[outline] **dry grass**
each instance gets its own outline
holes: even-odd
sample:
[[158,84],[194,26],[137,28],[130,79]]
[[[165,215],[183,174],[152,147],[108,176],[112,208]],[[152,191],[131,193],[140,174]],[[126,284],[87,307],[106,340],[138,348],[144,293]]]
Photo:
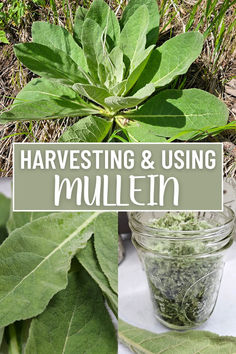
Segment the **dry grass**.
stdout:
[[[236,28],[231,26],[235,16],[235,4],[225,14],[224,20],[226,28],[232,27],[230,33],[223,38],[222,45],[216,50],[216,41],[217,33],[213,32],[206,38],[202,54],[191,67],[187,75],[181,77],[174,83],[175,87],[197,87],[208,91],[219,97],[228,105],[231,121],[236,119],[235,90],[230,87],[232,78],[236,76],[235,48]],[[10,45],[2,45],[0,55],[1,68],[0,79],[0,101],[2,110],[11,104],[12,100],[24,85],[32,79],[33,74],[23,67],[15,57],[13,51],[13,43],[31,40],[30,31],[32,21],[40,19],[71,27],[74,10],[78,4],[88,7],[90,0],[85,1],[68,1],[69,6],[66,10],[62,6],[60,1],[56,1],[57,11],[57,17],[50,7],[42,8],[34,4],[34,11],[26,14],[22,25],[16,30],[13,25],[9,25],[8,37],[11,43]],[[10,123],[0,127],[1,144],[0,149],[0,170],[1,176],[12,176],[12,142],[56,142],[67,126],[73,124],[75,120],[67,118],[62,120],[54,120],[29,123],[27,122],[14,124]],[[181,1],[173,0],[159,0],[159,7],[162,14],[160,29],[160,43],[172,36],[185,30],[191,16],[196,0]],[[225,145],[225,175],[234,176],[236,172],[236,156],[234,148]],[[218,136],[216,140],[231,143],[235,148],[236,140],[235,133],[229,131]],[[116,12],[119,17],[127,1],[107,1]],[[202,6],[197,9],[190,29],[194,29],[201,20],[202,8],[207,0],[203,0]],[[204,20],[199,30],[203,33],[208,27],[208,20]],[[217,1],[216,10],[222,6],[222,1]]]

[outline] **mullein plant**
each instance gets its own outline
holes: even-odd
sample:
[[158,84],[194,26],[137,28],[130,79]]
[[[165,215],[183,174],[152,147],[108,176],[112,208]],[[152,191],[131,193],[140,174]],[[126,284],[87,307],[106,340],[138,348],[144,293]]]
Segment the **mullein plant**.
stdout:
[[190,66],[200,54],[203,46],[203,36],[198,32],[183,33],[168,40],[160,46],[156,47],[159,31],[159,15],[156,0],[130,0],[119,22],[115,14],[103,0],[94,0],[89,10],[78,6],[72,34],[62,27],[45,22],[34,22],[32,26],[32,42],[15,45],[15,54],[21,62],[39,77],[33,79],[20,91],[9,110],[2,113],[0,122],[37,120],[68,117],[78,117],[78,121],[62,134],[60,141],[67,142],[99,142],[105,140],[117,126],[124,131],[129,141],[142,142],[162,142],[174,140],[191,140],[204,136],[203,132],[216,133],[224,129],[228,119],[227,107],[213,95],[198,89],[169,89],[168,85],[179,75],[185,74]]

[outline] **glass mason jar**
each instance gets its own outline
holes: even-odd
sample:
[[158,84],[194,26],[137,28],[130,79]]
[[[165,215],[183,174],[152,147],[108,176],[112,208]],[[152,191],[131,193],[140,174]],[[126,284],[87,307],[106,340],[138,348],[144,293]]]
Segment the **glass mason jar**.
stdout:
[[131,213],[129,220],[132,233],[132,239],[145,270],[150,290],[156,318],[163,324],[168,327],[174,329],[186,329],[196,327],[206,321],[213,311],[217,300],[224,264],[224,253],[233,242],[231,235],[234,224],[234,213],[230,208],[225,206],[223,212],[196,212],[192,214],[199,220],[208,223],[211,227],[203,230],[181,231],[177,231],[157,228],[150,225],[153,220],[162,217],[166,213],[154,212],[135,212]]

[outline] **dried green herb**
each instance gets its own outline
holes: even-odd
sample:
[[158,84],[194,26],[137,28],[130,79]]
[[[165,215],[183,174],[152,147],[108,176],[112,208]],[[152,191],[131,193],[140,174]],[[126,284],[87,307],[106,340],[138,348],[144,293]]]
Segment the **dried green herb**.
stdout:
[[[198,220],[194,214],[190,213],[184,213],[174,214],[170,213],[163,217],[152,221],[151,226],[165,230],[177,230],[175,241],[166,241],[160,242],[160,245],[155,247],[155,252],[144,251],[144,261],[148,280],[157,317],[162,322],[173,328],[190,328],[200,324],[208,319],[214,308],[217,296],[219,284],[222,275],[223,265],[222,256],[207,252],[205,242],[193,239],[186,242],[177,238],[181,233],[177,231],[205,230],[213,227],[209,223],[203,220]],[[204,250],[207,255],[203,256]]]
[[208,223],[206,220],[197,219],[195,215],[193,213],[189,212],[181,212],[177,214],[172,213],[168,213],[163,217],[156,219],[152,220],[151,226],[156,228],[170,230],[183,231],[202,230],[212,228],[213,225]]

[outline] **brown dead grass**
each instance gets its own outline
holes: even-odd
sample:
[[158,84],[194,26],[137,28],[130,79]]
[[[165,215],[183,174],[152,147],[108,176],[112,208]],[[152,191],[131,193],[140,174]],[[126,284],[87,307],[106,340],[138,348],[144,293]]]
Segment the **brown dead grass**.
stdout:
[[[222,99],[228,106],[230,114],[230,121],[236,120],[235,91],[226,88],[230,86],[231,78],[236,77],[235,44],[235,36],[233,35],[227,39],[224,51],[220,55],[217,65],[214,65],[214,58],[211,56],[214,48],[214,41],[211,35],[205,42],[203,52],[196,62],[192,65],[187,75],[185,86],[186,88],[197,87],[210,92]],[[13,48],[14,43],[28,41],[31,39],[30,30],[32,22],[37,19],[54,21],[53,13],[49,8],[43,9],[35,7],[35,11],[28,14],[24,20],[24,25],[17,31],[13,27],[9,29],[9,35],[10,45],[1,45],[0,50],[0,109],[4,109],[10,105],[12,100],[24,85],[32,79],[33,74],[21,65],[14,55]],[[26,122],[16,123],[11,123],[0,126],[0,137],[1,141],[0,150],[0,176],[8,177],[12,176],[12,142],[56,142],[66,127],[73,124],[76,119],[65,118],[67,119],[35,122],[31,123]],[[164,41],[170,37],[171,31],[175,34],[182,32],[187,22],[195,0],[179,1],[178,7],[173,1],[170,1],[170,5],[161,20],[160,29],[165,29],[160,35],[160,43]],[[224,163],[225,175],[230,176],[235,176],[236,172],[236,157],[232,151],[236,151],[224,143],[225,151],[225,161]],[[234,132],[229,131],[217,137],[217,141],[227,142],[235,146],[236,142],[236,136]],[[125,5],[127,1],[107,1],[112,8],[116,11],[118,16],[122,14],[122,9]],[[59,25],[64,25],[66,20],[60,1],[59,0],[57,6],[59,15],[58,19]],[[72,13],[77,4],[83,5],[90,1],[70,1],[70,16],[72,19]],[[232,23],[233,9],[227,14],[229,23]],[[198,23],[201,13],[197,13],[195,17],[195,23]],[[174,19],[168,24],[169,19],[175,14]],[[158,1],[160,6],[163,1]],[[180,83],[182,78],[180,78],[178,84]]]

